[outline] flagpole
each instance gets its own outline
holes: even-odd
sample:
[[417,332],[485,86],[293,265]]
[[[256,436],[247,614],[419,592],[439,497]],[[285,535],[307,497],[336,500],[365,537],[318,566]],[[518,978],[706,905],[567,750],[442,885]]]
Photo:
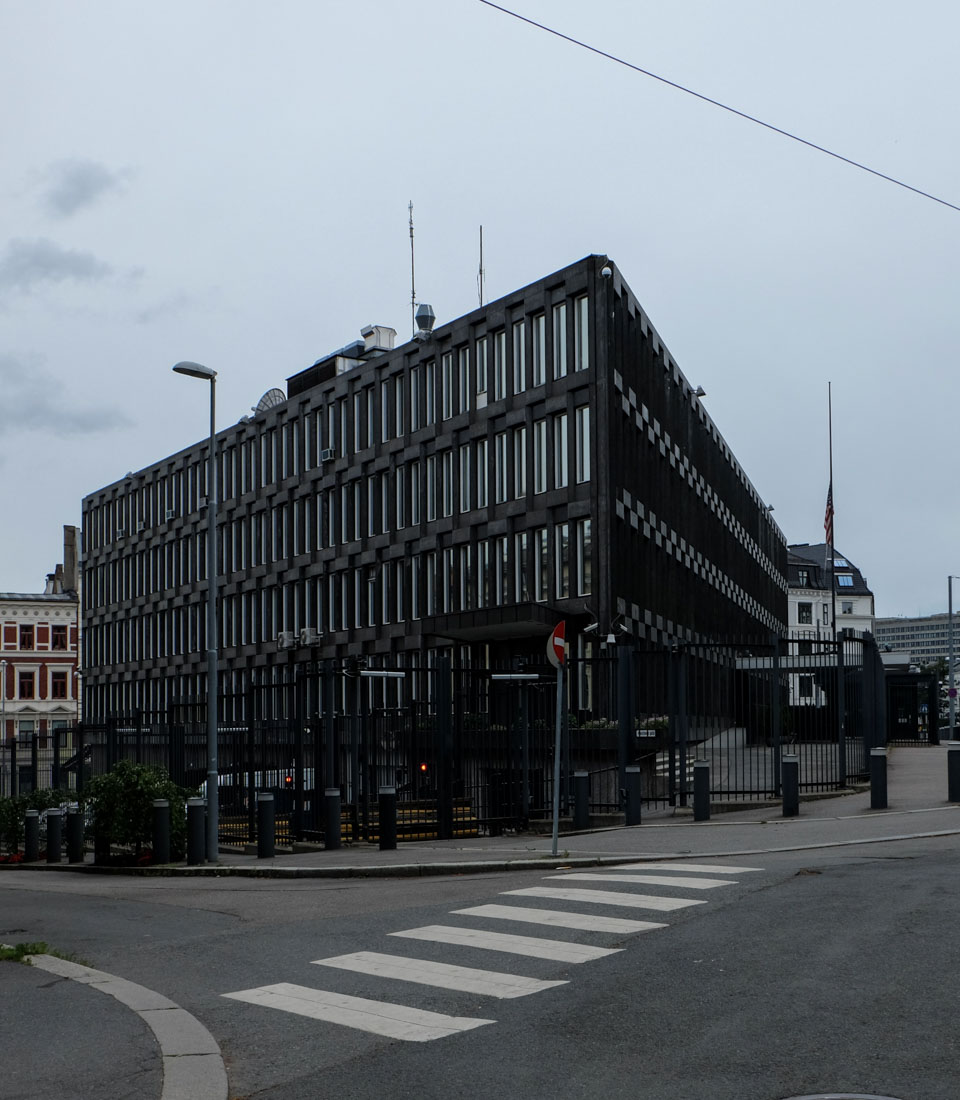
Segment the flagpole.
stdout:
[[834,642],[837,638],[836,617],[835,553],[834,555],[835,537],[834,524],[835,512],[833,505],[833,460],[832,437],[832,383],[828,381],[828,425],[829,447],[829,486],[831,513],[830,522],[830,543],[829,547],[830,563],[831,612]]

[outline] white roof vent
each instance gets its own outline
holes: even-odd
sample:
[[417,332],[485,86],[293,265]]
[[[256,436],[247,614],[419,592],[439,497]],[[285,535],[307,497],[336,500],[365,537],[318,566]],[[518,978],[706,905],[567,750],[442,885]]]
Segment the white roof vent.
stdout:
[[377,325],[369,325],[361,330],[361,334],[364,339],[364,354],[372,354],[388,352],[394,349],[397,332],[392,327]]

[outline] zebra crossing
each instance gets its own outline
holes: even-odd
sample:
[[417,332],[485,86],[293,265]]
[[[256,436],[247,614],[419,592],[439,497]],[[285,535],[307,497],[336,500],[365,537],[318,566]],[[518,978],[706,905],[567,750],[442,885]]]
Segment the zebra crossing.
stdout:
[[[506,970],[495,970],[373,950],[364,950],[313,960],[311,965],[385,983],[386,1000],[374,999],[284,982],[222,994],[225,998],[407,1042],[430,1042],[496,1023],[492,1018],[454,1015],[412,1007],[392,1000],[399,983],[500,1000],[518,999],[570,984],[570,979],[538,978]],[[539,926],[545,930],[566,929],[590,935],[645,933],[666,927],[665,923],[599,913],[594,906],[668,913],[708,903],[704,898],[638,893],[630,888],[658,886],[677,891],[709,891],[737,884],[738,876],[758,872],[761,868],[676,862],[622,864],[611,870],[544,875],[543,882],[596,883],[592,886],[543,885],[500,891],[499,901],[449,911],[451,917]],[[622,952],[625,948],[460,924],[434,924],[388,932],[390,938],[464,949],[468,953],[498,953],[512,959],[529,958],[565,965],[586,964]],[[541,908],[526,901],[562,902],[565,908]]]

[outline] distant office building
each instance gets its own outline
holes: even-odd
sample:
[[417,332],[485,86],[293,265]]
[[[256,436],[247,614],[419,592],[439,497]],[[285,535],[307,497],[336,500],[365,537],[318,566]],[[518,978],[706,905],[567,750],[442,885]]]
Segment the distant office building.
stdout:
[[[566,619],[571,653],[588,656],[617,641],[649,646],[784,634],[787,615],[787,552],[784,538],[743,470],[620,274],[607,257],[591,256],[436,329],[426,308],[418,337],[395,347],[395,331],[382,325],[288,378],[286,391],[268,391],[255,413],[218,433],[218,638],[224,695],[241,707],[252,676],[261,685],[288,662],[362,655],[372,666],[403,667],[450,654],[455,664],[489,668],[516,660],[543,665],[546,636],[558,621]],[[88,495],[83,504],[86,711],[94,716],[140,707],[157,712],[205,695],[206,497],[211,488],[204,441]],[[184,400],[206,400],[184,383]]]
[[[882,618],[876,620],[876,639],[881,648],[889,646],[891,650],[909,653],[913,663],[920,666],[933,664],[940,660],[947,662],[949,658],[949,615],[941,613],[928,616],[911,618],[907,617]],[[955,641],[955,658],[960,656],[960,625],[955,614],[954,619]]]

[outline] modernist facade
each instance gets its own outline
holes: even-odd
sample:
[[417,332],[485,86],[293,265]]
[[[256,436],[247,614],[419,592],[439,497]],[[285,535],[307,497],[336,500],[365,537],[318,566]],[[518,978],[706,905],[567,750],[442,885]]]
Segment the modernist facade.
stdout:
[[[573,654],[596,654],[606,638],[652,645],[784,634],[787,614],[787,545],[764,504],[616,268],[605,256],[591,256],[399,347],[392,329],[371,325],[358,340],[291,376],[283,393],[217,436],[219,647],[224,695],[240,700],[255,676],[260,684],[288,661],[364,656],[371,666],[405,667],[448,653],[455,663],[490,668],[518,659],[543,664],[546,635],[563,619]],[[86,710],[92,716],[141,707],[155,712],[205,695],[206,444],[201,442],[86,496],[83,506]]]
[[[948,663],[950,646],[950,618],[948,614],[942,613],[928,616],[912,618],[906,617],[882,618],[876,620],[876,635],[878,644],[894,651],[907,653],[916,665],[933,664],[941,660]],[[960,656],[960,622],[955,612],[953,621],[954,639],[954,660]]]
[[77,675],[79,620],[77,557],[78,528],[64,527],[64,562],[48,577],[43,593],[0,593],[0,742],[6,743],[16,738],[27,740],[38,734],[41,747],[45,747],[49,736],[55,730],[72,725],[78,718],[79,679]]

